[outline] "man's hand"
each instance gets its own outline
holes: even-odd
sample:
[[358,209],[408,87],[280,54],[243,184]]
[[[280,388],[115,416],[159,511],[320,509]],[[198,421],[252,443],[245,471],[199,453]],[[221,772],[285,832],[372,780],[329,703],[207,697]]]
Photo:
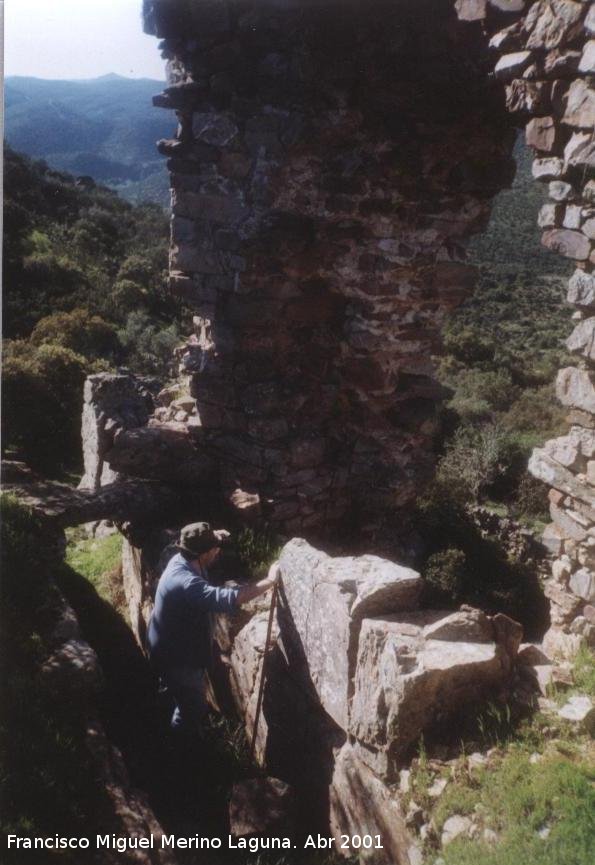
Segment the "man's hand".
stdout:
[[256,583],[243,586],[239,589],[237,603],[241,605],[263,594],[276,585],[280,577],[279,566],[278,562],[275,562],[270,566],[268,576]]
[[214,534],[216,538],[222,542],[228,539],[230,535],[229,531],[222,529],[213,530],[213,534]]
[[268,582],[267,589],[272,588],[278,583],[280,576],[279,564],[277,560],[270,567],[267,576],[261,583]]

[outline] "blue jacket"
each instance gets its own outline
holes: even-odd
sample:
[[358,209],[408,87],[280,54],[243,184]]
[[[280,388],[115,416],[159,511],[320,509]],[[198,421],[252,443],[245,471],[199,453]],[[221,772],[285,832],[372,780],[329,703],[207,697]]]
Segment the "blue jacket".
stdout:
[[168,563],[159,581],[155,598],[155,603],[148,630],[148,649],[151,660],[159,670],[164,671],[178,667],[206,668],[210,665],[212,640],[210,612],[230,612],[236,608],[238,589],[215,587],[206,580],[207,573],[199,574],[181,554],[176,554]]

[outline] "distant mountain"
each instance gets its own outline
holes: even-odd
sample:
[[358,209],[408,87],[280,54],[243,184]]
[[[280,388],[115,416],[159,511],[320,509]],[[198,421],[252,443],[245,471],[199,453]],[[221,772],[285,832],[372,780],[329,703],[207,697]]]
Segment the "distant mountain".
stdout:
[[147,79],[130,79],[112,74],[95,79],[66,81],[19,77],[8,77],[5,82],[5,137],[11,147],[34,158],[43,159],[52,167],[80,175],[89,175],[98,181],[116,189],[125,197],[133,201],[151,200],[169,204],[168,179],[164,161],[156,152],[155,143],[159,138],[171,137],[175,124],[174,116],[152,106],[151,97],[163,89],[163,82]]

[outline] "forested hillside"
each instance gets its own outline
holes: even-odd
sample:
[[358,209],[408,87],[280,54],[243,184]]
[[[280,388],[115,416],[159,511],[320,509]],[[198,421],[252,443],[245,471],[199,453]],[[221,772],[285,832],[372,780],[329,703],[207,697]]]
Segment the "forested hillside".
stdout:
[[[564,336],[570,333],[570,312],[565,303],[565,283],[572,267],[561,257],[542,248],[536,218],[544,197],[541,188],[531,179],[531,155],[519,139],[516,150],[518,168],[513,187],[497,196],[487,230],[473,239],[469,251],[470,260],[480,268],[476,293],[454,314],[444,333],[445,355],[440,362],[441,381],[452,391],[446,428],[454,436],[447,445],[448,457],[442,464],[442,472],[449,485],[454,483],[467,498],[514,498],[521,480],[527,495],[533,485],[523,472],[531,448],[562,428],[563,412],[554,399],[553,386],[556,370],[565,364]],[[535,502],[519,501],[517,510],[535,509]],[[471,477],[469,454],[475,449],[475,477]]]
[[30,464],[52,475],[66,468],[77,469],[80,459],[80,416],[83,380],[89,372],[125,365],[139,373],[166,375],[177,336],[180,310],[165,292],[168,235],[167,218],[159,205],[133,206],[108,189],[50,169],[43,163],[35,163],[9,149],[5,152],[4,207],[4,448],[16,449]]
[[91,177],[118,190],[124,197],[133,202],[155,201],[168,205],[168,183],[161,159],[154,146],[158,138],[171,137],[173,119],[152,106],[151,98],[163,88],[163,82],[146,79],[128,79],[114,74],[95,79],[72,81],[47,80],[24,77],[8,77],[5,83],[5,134],[8,144],[16,150],[34,158],[43,159],[53,168]]

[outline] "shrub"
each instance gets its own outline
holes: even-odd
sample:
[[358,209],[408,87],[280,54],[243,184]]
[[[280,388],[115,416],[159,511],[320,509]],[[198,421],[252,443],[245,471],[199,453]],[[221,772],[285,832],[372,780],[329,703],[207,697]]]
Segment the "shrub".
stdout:
[[80,462],[80,423],[83,385],[86,375],[91,369],[88,361],[68,348],[51,344],[36,346],[27,341],[20,340],[6,343],[3,376],[4,440],[4,447],[16,447],[33,467],[51,473],[61,468],[78,466]]
[[466,555],[461,549],[449,548],[433,554],[428,558],[423,574],[433,599],[439,602],[446,600],[457,601],[460,597],[464,587],[466,576]]
[[78,308],[70,312],[59,312],[41,319],[33,329],[30,339],[34,345],[54,345],[69,349],[75,353],[89,359],[108,358],[116,358],[121,349],[115,328],[101,317],[92,314],[86,309]]
[[487,425],[478,429],[470,426],[459,427],[447,447],[446,453],[439,463],[437,473],[437,480],[444,487],[450,490],[452,496],[467,502],[476,502],[504,469],[503,456],[506,440],[501,430],[494,425]]
[[173,324],[165,327],[153,324],[151,319],[145,311],[133,311],[127,318],[125,327],[119,331],[120,341],[127,350],[128,354],[128,363],[134,370],[147,374],[166,375],[172,363],[173,351],[179,340],[177,326]]

